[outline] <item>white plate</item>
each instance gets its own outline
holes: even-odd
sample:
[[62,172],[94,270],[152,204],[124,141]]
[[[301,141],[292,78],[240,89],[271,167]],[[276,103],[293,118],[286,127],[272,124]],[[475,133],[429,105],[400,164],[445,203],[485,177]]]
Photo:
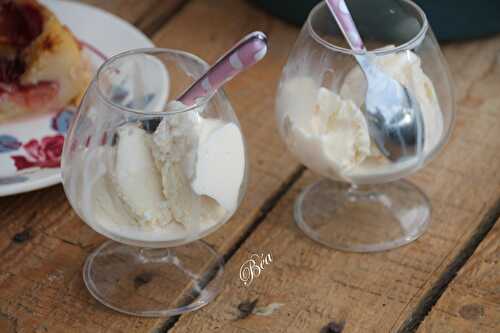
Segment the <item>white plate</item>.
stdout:
[[[74,110],[67,109],[58,113],[29,118],[15,123],[0,124],[0,196],[22,193],[47,187],[59,183],[61,179],[61,171],[57,164],[62,148],[63,138]],[[153,43],[141,32],[127,22],[111,14],[97,8],[87,5],[73,2],[57,0],[42,0],[41,2],[51,9],[63,24],[67,25],[78,38],[85,43],[90,45],[103,54],[108,57],[129,49],[148,47],[153,47]],[[85,48],[95,70],[103,61],[91,48]],[[42,167],[21,168],[34,162]],[[19,170],[14,162],[15,158],[18,162]]]

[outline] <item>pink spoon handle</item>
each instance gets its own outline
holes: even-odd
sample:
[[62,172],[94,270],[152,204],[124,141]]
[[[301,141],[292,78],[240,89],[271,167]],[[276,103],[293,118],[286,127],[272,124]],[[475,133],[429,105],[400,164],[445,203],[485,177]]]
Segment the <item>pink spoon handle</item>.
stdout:
[[348,8],[344,0],[325,0],[329,8],[342,31],[351,48],[355,51],[361,51],[365,50],[364,44],[356,27],[352,17]]
[[228,81],[241,72],[260,61],[267,54],[267,38],[265,34],[261,32],[253,32],[242,39],[230,50],[220,58],[216,62],[210,69],[178,98],[179,101],[188,106],[195,104],[196,100],[201,97],[208,96],[212,94]]

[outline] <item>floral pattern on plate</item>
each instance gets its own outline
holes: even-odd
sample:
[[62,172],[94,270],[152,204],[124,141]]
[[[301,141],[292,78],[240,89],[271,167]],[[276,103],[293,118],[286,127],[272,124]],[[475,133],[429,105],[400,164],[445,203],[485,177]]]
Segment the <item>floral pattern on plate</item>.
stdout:
[[[10,135],[0,135],[0,153],[10,153],[18,150],[22,148],[26,154],[22,155],[11,155],[10,157],[13,161],[17,171],[36,167],[39,168],[59,168],[64,140],[64,135],[68,129],[75,112],[74,110],[69,108],[61,111],[54,116],[50,122],[51,128],[59,134],[45,136],[40,139],[31,139],[22,144],[18,139]],[[24,178],[19,179],[23,182]]]
[[11,158],[14,162],[17,170],[21,170],[34,167],[45,168],[56,168],[60,167],[60,163],[63,145],[64,143],[64,136],[60,134],[57,135],[44,137],[40,140],[33,139],[29,141],[22,146],[27,154],[26,156],[22,155],[12,155]]

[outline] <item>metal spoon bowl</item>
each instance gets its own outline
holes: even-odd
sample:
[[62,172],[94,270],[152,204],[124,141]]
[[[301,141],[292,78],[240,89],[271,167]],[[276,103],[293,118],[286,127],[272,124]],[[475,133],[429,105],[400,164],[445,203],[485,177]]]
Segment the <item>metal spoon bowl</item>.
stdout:
[[392,161],[397,161],[416,156],[423,150],[424,130],[422,115],[419,103],[406,87],[382,71],[375,65],[373,61],[366,61],[369,56],[361,55],[357,55],[356,57],[365,74],[368,84],[366,98],[362,109],[366,117],[370,134],[382,154]]
[[344,0],[325,0],[328,6],[350,46],[356,53],[355,57],[361,68],[368,83],[366,96],[363,111],[368,124],[370,135],[382,154],[393,162],[401,161],[408,158],[418,156],[422,150],[424,142],[424,125],[421,110],[418,102],[411,92],[404,86],[381,70],[375,65],[374,56],[367,51]]

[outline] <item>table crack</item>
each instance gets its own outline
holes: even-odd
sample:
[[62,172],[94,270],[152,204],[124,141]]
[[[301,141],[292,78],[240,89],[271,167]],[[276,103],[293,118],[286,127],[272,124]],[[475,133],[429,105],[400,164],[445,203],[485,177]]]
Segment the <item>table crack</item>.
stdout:
[[482,241],[484,239],[500,218],[500,197],[496,202],[486,213],[481,222],[476,228],[469,240],[450,263],[434,284],[422,298],[408,318],[402,325],[398,331],[400,333],[415,332],[423,321],[433,308],[445,291],[449,285],[454,279],[459,271],[473,254]]

